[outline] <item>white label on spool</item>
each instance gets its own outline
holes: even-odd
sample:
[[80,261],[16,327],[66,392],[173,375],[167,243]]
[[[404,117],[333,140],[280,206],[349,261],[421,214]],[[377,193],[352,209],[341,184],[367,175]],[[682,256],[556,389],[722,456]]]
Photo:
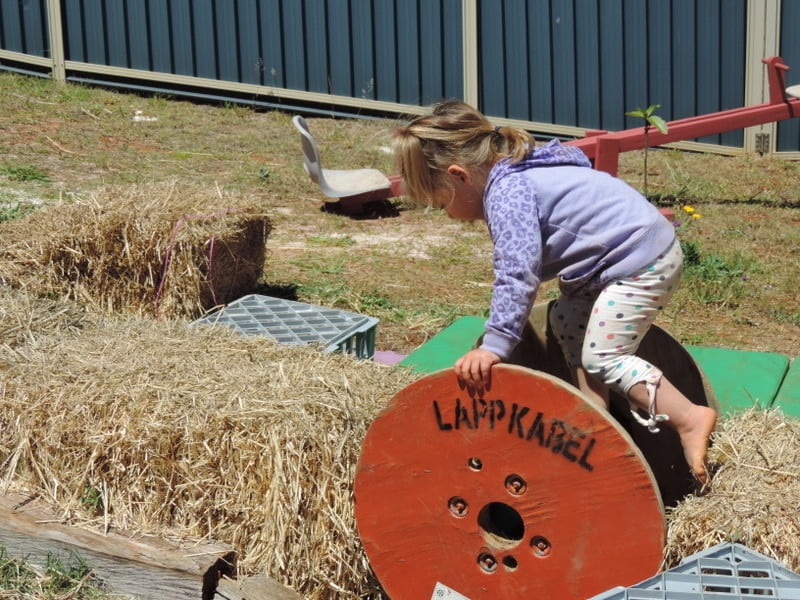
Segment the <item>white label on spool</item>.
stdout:
[[439,582],[437,582],[430,600],[470,600],[470,599]]

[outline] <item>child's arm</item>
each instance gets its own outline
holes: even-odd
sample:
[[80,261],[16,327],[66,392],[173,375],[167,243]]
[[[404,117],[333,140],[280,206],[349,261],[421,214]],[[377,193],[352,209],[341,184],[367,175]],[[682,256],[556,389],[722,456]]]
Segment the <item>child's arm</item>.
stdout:
[[495,183],[485,198],[486,219],[494,244],[493,264],[495,277],[489,316],[481,349],[486,350],[504,359],[508,357],[519,342],[540,285],[542,266],[542,238],[535,194],[520,183],[519,179],[509,176]]

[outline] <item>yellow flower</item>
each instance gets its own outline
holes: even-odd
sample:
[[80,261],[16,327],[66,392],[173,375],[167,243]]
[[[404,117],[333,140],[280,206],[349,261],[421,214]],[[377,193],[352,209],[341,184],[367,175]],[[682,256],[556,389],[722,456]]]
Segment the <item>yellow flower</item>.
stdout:
[[684,211],[690,214],[695,212],[695,208],[689,205],[682,206]]
[[696,213],[696,212],[691,215],[692,217],[693,218],[698,219],[702,218],[702,215],[700,213]]

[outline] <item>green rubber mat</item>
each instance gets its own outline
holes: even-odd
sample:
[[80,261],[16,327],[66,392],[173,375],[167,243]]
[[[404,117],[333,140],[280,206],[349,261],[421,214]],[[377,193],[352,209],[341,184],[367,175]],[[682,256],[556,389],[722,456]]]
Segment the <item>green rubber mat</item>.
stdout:
[[[800,417],[800,358],[791,361],[785,354],[743,351],[700,346],[685,346],[689,353],[705,375],[715,395],[723,414],[737,413],[755,406],[762,408],[779,407],[788,415]],[[486,318],[474,316],[466,316],[458,319],[402,360],[399,364],[416,372],[425,374],[452,367],[457,359],[472,348],[482,333]]]
[[478,338],[482,335],[486,318],[474,316],[466,316],[458,319],[433,337],[401,361],[400,365],[411,369],[417,372],[427,374],[446,368],[452,367],[456,360],[473,348]]
[[753,352],[698,346],[685,346],[707,377],[719,403],[721,412],[725,414],[741,412],[752,407],[768,408],[772,406],[786,375],[790,362],[787,356],[775,353]]
[[779,391],[774,402],[774,406],[780,408],[786,415],[794,417],[800,418],[800,357],[795,357],[791,362]]

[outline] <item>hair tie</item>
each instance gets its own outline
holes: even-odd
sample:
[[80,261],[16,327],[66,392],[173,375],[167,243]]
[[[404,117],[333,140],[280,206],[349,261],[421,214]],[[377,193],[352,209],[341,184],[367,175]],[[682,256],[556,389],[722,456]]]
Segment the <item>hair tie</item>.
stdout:
[[494,128],[494,132],[497,133],[499,133],[500,127],[501,126],[497,125]]

